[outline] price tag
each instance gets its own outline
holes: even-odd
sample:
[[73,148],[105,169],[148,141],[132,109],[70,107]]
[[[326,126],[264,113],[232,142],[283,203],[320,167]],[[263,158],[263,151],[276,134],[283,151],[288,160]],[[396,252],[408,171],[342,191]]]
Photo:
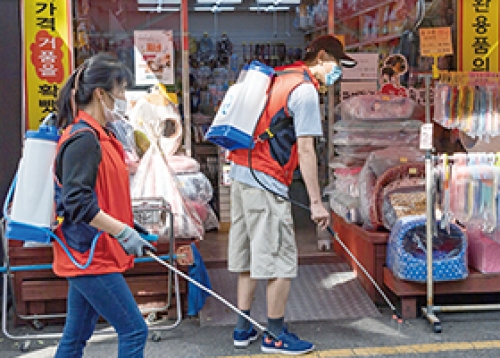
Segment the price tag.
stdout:
[[420,135],[420,149],[423,150],[432,150],[433,146],[433,124],[431,123],[426,123],[421,126]]
[[439,27],[435,28],[419,28],[420,40],[420,46],[421,56],[428,57],[438,56],[449,55],[453,54],[453,46],[451,32],[451,27]]

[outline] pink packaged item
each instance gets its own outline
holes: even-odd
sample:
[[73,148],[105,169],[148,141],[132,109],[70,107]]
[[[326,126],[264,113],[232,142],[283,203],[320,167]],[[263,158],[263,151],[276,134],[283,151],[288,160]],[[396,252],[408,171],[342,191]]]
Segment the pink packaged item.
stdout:
[[467,230],[468,238],[468,258],[469,266],[483,273],[500,273],[500,243],[497,242],[490,238],[479,230]]
[[406,119],[411,119],[418,104],[410,98],[390,95],[360,95],[358,96],[354,96],[342,102],[341,115],[343,119],[372,120],[383,120]]

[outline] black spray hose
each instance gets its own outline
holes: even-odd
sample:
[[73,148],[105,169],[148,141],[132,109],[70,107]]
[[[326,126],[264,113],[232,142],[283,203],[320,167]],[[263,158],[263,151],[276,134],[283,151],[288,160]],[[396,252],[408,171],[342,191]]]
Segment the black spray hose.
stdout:
[[[370,281],[383,298],[390,308],[393,314],[393,319],[397,319],[401,323],[402,316],[395,306],[390,300],[377,283],[364,267],[354,255],[340,239],[331,227],[332,226],[327,226],[327,230],[330,234],[341,246],[344,250],[351,258],[366,276]],[[311,213],[311,208],[297,201],[293,200],[274,191],[268,187],[258,179],[256,175],[252,166],[252,161],[251,154],[252,146],[250,145],[248,149],[248,162],[250,171],[252,175],[255,180],[262,188],[270,193],[283,199],[289,202],[293,205],[297,206]]]

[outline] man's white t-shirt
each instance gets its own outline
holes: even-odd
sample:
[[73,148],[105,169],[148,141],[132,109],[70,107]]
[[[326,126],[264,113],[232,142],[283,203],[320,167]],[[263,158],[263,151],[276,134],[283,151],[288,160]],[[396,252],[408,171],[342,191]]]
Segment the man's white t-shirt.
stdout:
[[[287,102],[289,112],[293,119],[295,131],[297,137],[319,137],[323,136],[318,92],[312,83],[302,83],[291,92]],[[254,178],[248,167],[238,165],[233,163],[231,167],[230,176],[232,179],[257,188],[263,188]],[[258,171],[254,171],[259,181],[263,183],[266,187],[279,194],[286,197],[288,196],[288,187],[267,174]]]

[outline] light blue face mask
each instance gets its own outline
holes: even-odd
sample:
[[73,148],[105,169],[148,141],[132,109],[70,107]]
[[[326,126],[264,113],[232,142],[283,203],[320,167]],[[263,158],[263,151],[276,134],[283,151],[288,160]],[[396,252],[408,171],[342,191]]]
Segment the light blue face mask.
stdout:
[[335,64],[334,64],[331,71],[325,75],[325,85],[327,86],[331,86],[338,80],[339,80],[342,75],[342,69],[339,65]]

